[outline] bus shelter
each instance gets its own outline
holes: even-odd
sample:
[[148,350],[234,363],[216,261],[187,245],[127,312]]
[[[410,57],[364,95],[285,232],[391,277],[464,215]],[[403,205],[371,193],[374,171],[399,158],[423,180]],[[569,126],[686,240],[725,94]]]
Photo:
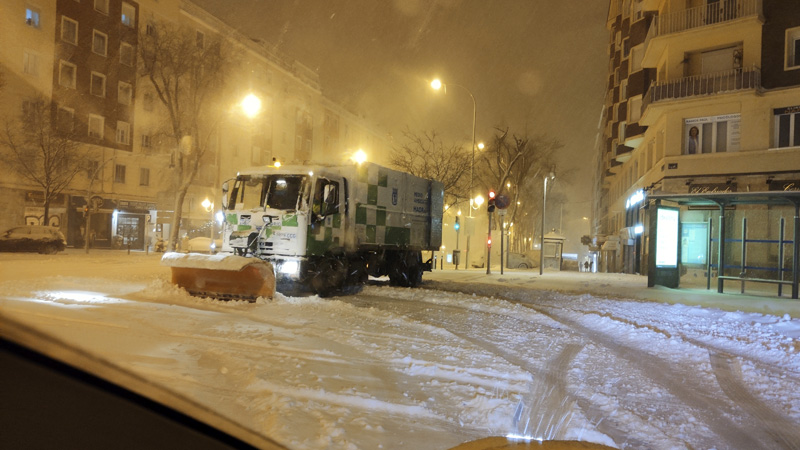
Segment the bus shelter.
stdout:
[[712,278],[716,278],[717,292],[723,293],[726,281],[738,284],[743,294],[747,283],[764,283],[776,285],[778,296],[782,295],[784,286],[791,287],[791,297],[797,300],[800,263],[800,191],[769,191],[765,192],[731,192],[678,194],[656,193],[647,195],[649,241],[648,246],[648,286],[660,285],[677,288],[688,267],[702,267],[706,278],[706,289],[711,289]]

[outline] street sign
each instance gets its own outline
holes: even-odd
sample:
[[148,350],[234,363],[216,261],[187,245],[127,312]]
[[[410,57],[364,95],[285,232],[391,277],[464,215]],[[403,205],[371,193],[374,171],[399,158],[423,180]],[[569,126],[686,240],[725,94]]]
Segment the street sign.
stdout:
[[91,210],[94,213],[98,212],[100,208],[103,204],[105,200],[101,197],[96,195],[91,197],[89,202]]
[[495,204],[497,208],[502,210],[507,208],[510,204],[510,200],[508,196],[504,195],[501,194],[496,197]]

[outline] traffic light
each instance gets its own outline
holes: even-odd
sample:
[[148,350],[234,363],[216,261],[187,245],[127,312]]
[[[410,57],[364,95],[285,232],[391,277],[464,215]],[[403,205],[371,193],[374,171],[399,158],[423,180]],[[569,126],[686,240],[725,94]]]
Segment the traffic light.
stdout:
[[487,247],[491,247],[492,243],[492,240],[490,236],[487,240]]
[[460,223],[459,218],[457,215],[455,218],[455,222],[454,227],[455,231],[459,231],[460,229]]
[[490,213],[494,212],[495,208],[496,195],[494,190],[490,190],[488,196],[489,197],[488,202],[488,212]]

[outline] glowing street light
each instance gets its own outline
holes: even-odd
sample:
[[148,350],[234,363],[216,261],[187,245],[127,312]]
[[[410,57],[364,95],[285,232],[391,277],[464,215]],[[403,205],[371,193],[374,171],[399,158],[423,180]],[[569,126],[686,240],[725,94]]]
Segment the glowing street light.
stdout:
[[358,164],[361,164],[367,161],[367,154],[361,149],[359,149],[359,150],[355,152],[352,158],[352,160]]
[[249,118],[253,118],[260,112],[262,104],[261,100],[256,96],[254,94],[250,93],[241,101],[240,105],[243,111]]

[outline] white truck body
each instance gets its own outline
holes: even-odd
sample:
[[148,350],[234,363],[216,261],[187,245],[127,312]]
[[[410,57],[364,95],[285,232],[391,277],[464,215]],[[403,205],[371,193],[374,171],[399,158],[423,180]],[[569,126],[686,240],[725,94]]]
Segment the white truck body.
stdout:
[[[320,293],[345,285],[347,281],[365,280],[367,275],[388,275],[397,285],[417,285],[422,269],[430,266],[421,262],[421,250],[439,250],[442,236],[443,187],[439,182],[425,179],[370,163],[337,166],[313,165],[256,168],[240,172],[236,179],[224,186],[225,220],[222,251],[246,256],[251,255],[271,262],[276,269],[279,283],[289,281],[309,286]],[[333,279],[331,283],[323,283],[325,277]]]

